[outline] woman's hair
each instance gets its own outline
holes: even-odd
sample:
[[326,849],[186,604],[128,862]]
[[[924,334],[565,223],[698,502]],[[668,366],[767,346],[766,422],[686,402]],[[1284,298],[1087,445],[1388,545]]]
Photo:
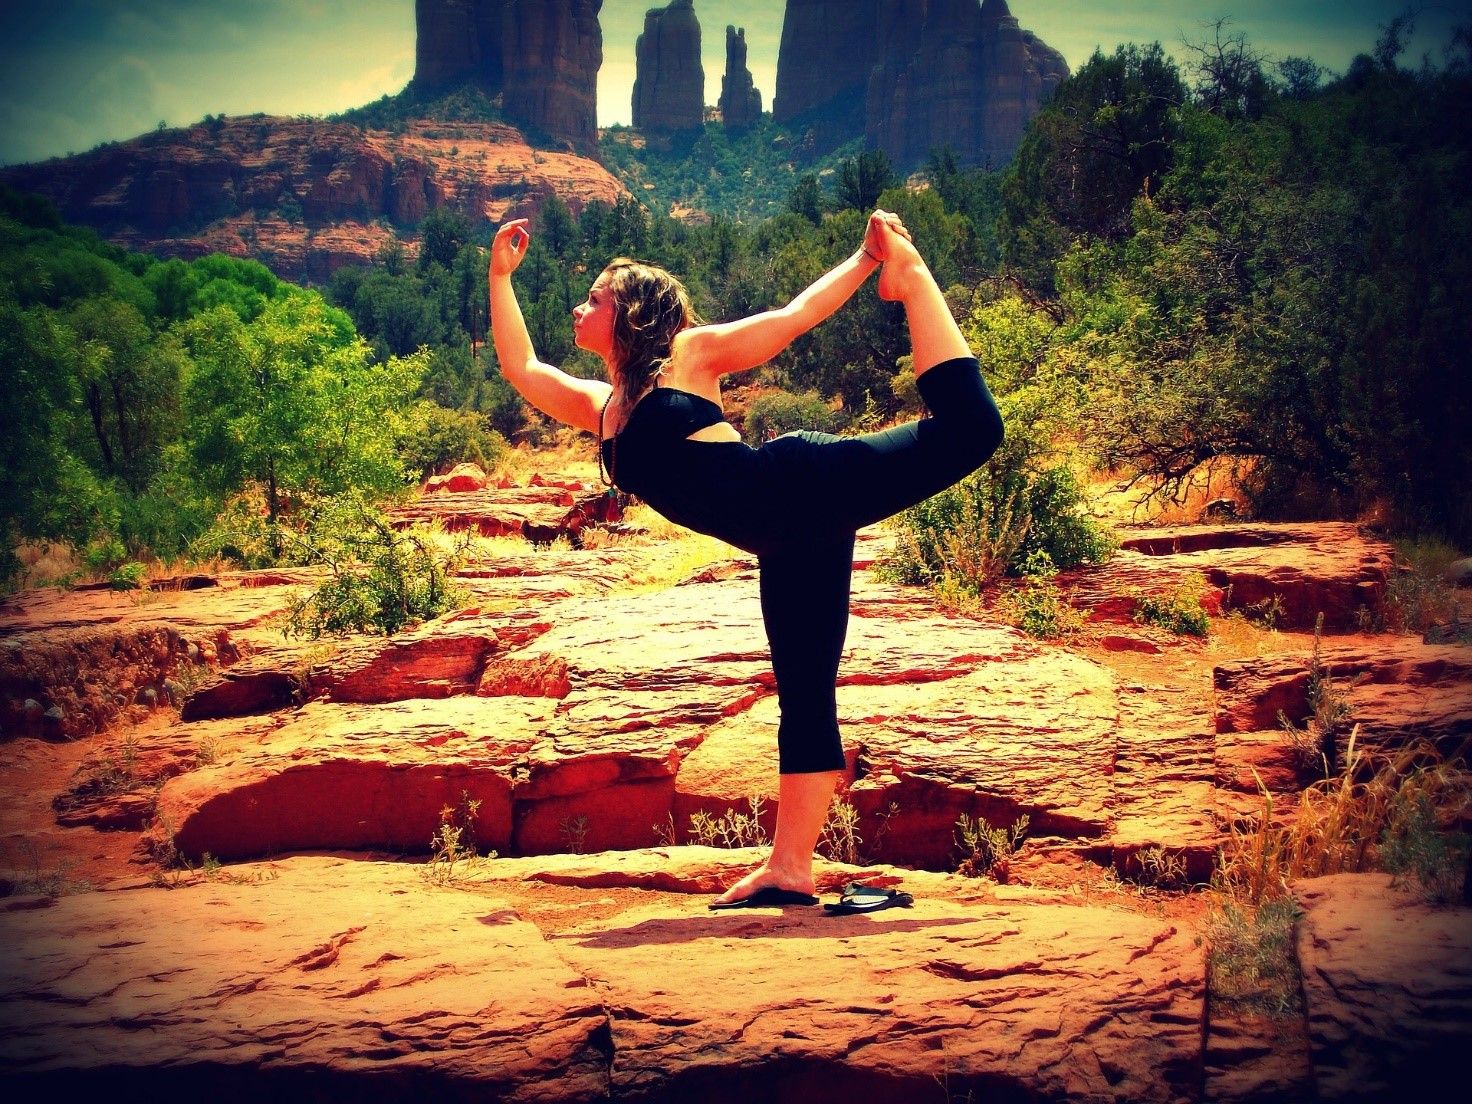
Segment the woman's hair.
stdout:
[[617,367],[622,400],[630,405],[637,400],[670,359],[674,336],[684,329],[701,323],[681,282],[664,269],[619,256],[606,265],[607,285],[617,309],[613,329],[614,362]]

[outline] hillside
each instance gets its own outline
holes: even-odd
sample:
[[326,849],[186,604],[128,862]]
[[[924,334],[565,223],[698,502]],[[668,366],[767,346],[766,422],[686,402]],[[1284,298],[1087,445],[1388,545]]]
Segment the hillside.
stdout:
[[369,263],[394,238],[414,242],[414,226],[432,209],[447,207],[466,216],[474,226],[535,213],[547,197],[557,193],[576,212],[589,202],[613,204],[626,189],[598,163],[572,153],[535,149],[520,129],[498,122],[419,119],[380,129],[351,122],[257,116],[211,117],[191,127],[163,130],[70,157],[0,170],[0,182],[50,198],[68,221],[91,227],[116,244],[164,255],[191,258],[214,252],[258,259],[286,280],[322,282],[343,265]]

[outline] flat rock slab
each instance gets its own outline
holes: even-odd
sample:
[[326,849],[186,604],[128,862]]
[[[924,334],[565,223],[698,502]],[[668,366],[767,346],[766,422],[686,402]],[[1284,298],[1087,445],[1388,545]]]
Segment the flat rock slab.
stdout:
[[[315,1088],[339,1098],[543,1101],[851,1101],[857,1095],[922,1100],[944,1085],[952,1098],[1064,1101],[1177,1101],[1197,1096],[1204,1003],[1204,953],[1187,932],[1160,918],[1039,898],[981,896],[962,879],[925,878],[912,909],[835,919],[815,908],[711,913],[705,895],[527,881],[524,864],[455,888],[426,884],[412,866],[321,856],[236,868],[176,889],[137,888],[66,897],[43,909],[17,898],[0,916],[0,935],[13,951],[0,966],[0,1057],[21,1087],[53,1092],[66,1088],[191,1090],[234,1100]],[[712,867],[711,853],[700,848],[692,877]],[[599,858],[568,856],[570,877]],[[678,870],[684,859],[665,853],[657,861]]]
[[607,1019],[589,986],[504,899],[427,887],[409,866],[306,857],[176,889],[146,888],[65,897],[40,907],[37,899],[13,899],[0,917],[6,954],[0,962],[0,1063],[24,1100],[56,1095],[69,1088],[95,1088],[109,1098],[140,1097],[145,1088],[162,1099],[299,1099],[312,1090],[341,1099],[466,1099],[472,1090],[491,1100],[601,1100],[607,1080]]
[[[1362,740],[1378,747],[1398,747],[1422,737],[1450,747],[1472,733],[1472,648],[1454,645],[1427,645],[1416,638],[1382,635],[1346,641],[1324,641],[1318,659],[1337,692],[1351,709],[1347,724],[1360,724]],[[1303,651],[1244,659],[1219,665],[1212,676],[1217,695],[1216,728],[1221,734],[1279,729],[1279,712],[1298,725],[1309,715],[1308,695],[1312,648]]]
[[1472,907],[1429,905],[1410,888],[1396,888],[1387,874],[1333,875],[1294,884],[1294,894],[1304,911],[1297,937],[1318,1101],[1361,1102],[1442,1097],[1451,1086],[1466,1083],[1466,1057],[1472,1045]]
[[1262,524],[1258,523],[1156,529],[1122,540],[1120,554],[1103,566],[1067,572],[1058,579],[1074,602],[1106,620],[1130,619],[1137,605],[1128,596],[1133,593],[1157,595],[1195,576],[1203,577],[1217,595],[1200,595],[1208,600],[1219,599],[1229,608],[1273,616],[1280,629],[1312,629],[1321,613],[1326,631],[1354,630],[1363,616],[1379,610],[1393,561],[1392,547],[1347,523]]

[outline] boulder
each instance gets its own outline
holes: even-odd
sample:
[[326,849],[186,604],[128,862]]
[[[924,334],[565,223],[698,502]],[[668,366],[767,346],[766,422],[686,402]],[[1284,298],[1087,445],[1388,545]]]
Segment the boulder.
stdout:
[[1466,906],[1436,907],[1425,902],[1408,886],[1397,886],[1387,874],[1343,874],[1297,882],[1292,890],[1304,914],[1298,926],[1297,941],[1318,1100],[1347,1104],[1438,1095],[1463,1078],[1472,1032],[1472,910]]
[[432,476],[425,483],[422,493],[431,494],[450,492],[464,493],[485,490],[490,479],[482,468],[474,463],[460,463],[446,474]]

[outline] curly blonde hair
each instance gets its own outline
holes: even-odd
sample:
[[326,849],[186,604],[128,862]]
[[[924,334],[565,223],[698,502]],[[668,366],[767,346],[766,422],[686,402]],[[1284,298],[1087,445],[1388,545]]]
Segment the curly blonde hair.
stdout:
[[670,360],[674,336],[686,328],[702,324],[683,284],[665,269],[619,256],[606,265],[607,287],[617,307],[613,331],[614,362],[618,376],[617,385],[624,403],[630,405],[640,397]]

